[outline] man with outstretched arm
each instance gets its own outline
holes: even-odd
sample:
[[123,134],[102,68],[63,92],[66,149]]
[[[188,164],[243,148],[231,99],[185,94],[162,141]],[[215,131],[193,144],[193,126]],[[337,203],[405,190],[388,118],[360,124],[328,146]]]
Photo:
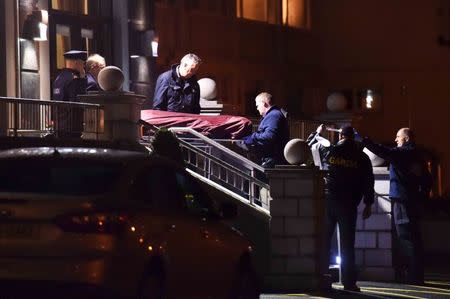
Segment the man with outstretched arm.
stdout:
[[395,140],[397,147],[391,148],[380,145],[373,142],[368,138],[364,138],[362,142],[365,147],[380,157],[390,162],[390,180],[389,197],[393,203],[393,211],[392,211],[396,232],[400,245],[400,253],[406,260],[406,283],[423,284],[424,280],[423,257],[423,250],[422,239],[420,233],[420,217],[421,205],[424,198],[426,198],[431,188],[432,182],[431,176],[418,150],[415,145],[413,131],[409,128],[402,128],[397,132]]

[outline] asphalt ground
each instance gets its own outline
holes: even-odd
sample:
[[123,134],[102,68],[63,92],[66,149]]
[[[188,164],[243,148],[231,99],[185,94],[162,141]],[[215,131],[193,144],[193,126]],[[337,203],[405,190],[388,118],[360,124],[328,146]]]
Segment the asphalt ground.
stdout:
[[261,299],[270,299],[315,298],[319,299],[332,298],[344,299],[357,298],[366,298],[364,299],[374,298],[389,299],[387,298],[398,299],[406,298],[417,299],[450,299],[450,276],[432,275],[425,280],[425,285],[414,285],[384,282],[360,281],[356,284],[361,288],[361,292],[356,292],[344,291],[342,285],[338,284],[333,284],[333,290],[329,292],[320,292],[289,294],[265,294],[260,296]]

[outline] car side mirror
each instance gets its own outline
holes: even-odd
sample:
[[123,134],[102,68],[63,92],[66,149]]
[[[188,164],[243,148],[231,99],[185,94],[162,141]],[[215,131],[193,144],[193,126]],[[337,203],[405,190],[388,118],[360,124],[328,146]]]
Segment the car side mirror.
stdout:
[[231,219],[237,217],[238,213],[236,204],[231,203],[227,202],[223,202],[225,203],[221,203],[219,213],[222,219]]

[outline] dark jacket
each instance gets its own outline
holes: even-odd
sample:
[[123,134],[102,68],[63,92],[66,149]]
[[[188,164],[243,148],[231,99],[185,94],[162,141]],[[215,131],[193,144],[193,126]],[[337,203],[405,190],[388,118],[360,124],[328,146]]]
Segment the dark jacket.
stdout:
[[153,102],[153,109],[175,112],[199,114],[200,112],[200,89],[195,76],[185,80],[178,76],[177,71],[177,67],[180,65],[174,65],[170,70],[163,73],[158,77],[156,84]]
[[390,182],[389,197],[401,201],[415,201],[425,197],[429,193],[432,182],[431,176],[426,167],[426,165],[420,153],[413,142],[409,142],[400,147],[389,148],[381,145],[373,143],[370,139],[366,138],[363,141],[364,146],[366,147],[375,154],[390,162]]
[[76,70],[65,68],[61,72],[57,77],[54,82],[53,87],[52,99],[58,101],[65,101],[78,102],[77,95],[86,94],[87,80],[86,78],[80,78],[80,73]]
[[89,92],[98,91],[100,90],[98,83],[95,78],[91,73],[87,73],[86,75],[87,81],[87,86],[86,90]]
[[[323,167],[327,172],[325,179],[325,193],[328,198],[351,202],[357,206],[363,197],[364,203],[370,206],[374,201],[374,178],[372,166],[369,158],[362,150],[362,146],[353,140],[349,139],[344,139],[339,141],[336,145],[332,145],[328,147],[320,145],[319,147],[320,155]],[[311,145],[315,143],[314,138],[319,134],[313,133],[307,138],[307,143]]]
[[281,109],[276,106],[272,106],[262,119],[260,123],[257,131],[248,136],[244,137],[244,142],[247,147],[255,151],[260,159],[263,166],[272,167],[277,164],[286,164],[284,157],[284,148],[289,139],[289,129],[287,120]]

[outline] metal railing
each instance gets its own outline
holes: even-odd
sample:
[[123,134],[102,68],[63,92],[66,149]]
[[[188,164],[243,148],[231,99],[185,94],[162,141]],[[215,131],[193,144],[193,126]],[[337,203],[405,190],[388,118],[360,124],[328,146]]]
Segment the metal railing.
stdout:
[[180,127],[173,127],[168,129],[179,137],[182,150],[189,169],[211,181],[216,183],[224,188],[245,199],[250,205],[259,207],[269,213],[270,205],[269,185],[265,182],[266,178],[263,167],[247,159],[216,141],[209,138],[190,128]]
[[85,103],[71,102],[50,101],[31,99],[27,99],[8,97],[0,97],[0,136],[19,136],[42,137],[51,134],[62,137],[70,137],[81,136],[82,133],[93,133],[94,138],[98,138],[98,134],[103,132],[103,108],[101,105]]

